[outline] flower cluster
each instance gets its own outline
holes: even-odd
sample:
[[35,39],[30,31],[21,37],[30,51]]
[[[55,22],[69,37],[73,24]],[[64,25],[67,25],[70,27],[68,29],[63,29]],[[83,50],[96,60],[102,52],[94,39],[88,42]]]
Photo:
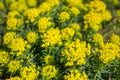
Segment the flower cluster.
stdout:
[[120,10],[119,0],[61,0],[0,0],[0,79],[11,80],[106,80],[110,79],[119,80],[120,71],[119,67],[120,63]]
[[65,59],[63,60],[67,60],[66,64],[64,65],[68,66],[79,65],[83,65],[87,62],[85,62],[85,57],[90,54],[90,48],[86,48],[86,43],[85,42],[81,42],[79,41],[81,40],[77,39],[74,41],[76,42],[66,43],[65,47],[67,47],[63,50],[62,55]]
[[85,9],[87,12],[84,17],[84,24],[85,24],[84,28],[87,29],[90,27],[91,28],[97,31],[101,28],[101,23],[104,21],[109,21],[112,17],[111,13],[107,10],[106,9],[106,5],[103,1],[97,0],[93,0],[95,1],[92,1],[88,4],[86,4],[86,9]]

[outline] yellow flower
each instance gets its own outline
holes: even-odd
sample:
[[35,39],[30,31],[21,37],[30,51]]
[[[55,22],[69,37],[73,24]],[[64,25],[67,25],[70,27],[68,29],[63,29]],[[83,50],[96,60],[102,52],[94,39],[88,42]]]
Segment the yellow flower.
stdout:
[[22,20],[21,19],[13,18],[8,18],[6,24],[7,25],[6,28],[8,30],[19,30],[22,24]]
[[19,56],[23,54],[23,52],[19,52],[21,51],[17,52],[17,55],[15,56]]
[[17,0],[19,1],[15,1],[11,4],[10,5],[9,10],[17,10],[21,12],[27,9],[27,7],[25,3],[25,0]]
[[9,11],[7,15],[7,18],[12,18],[18,16],[20,16],[20,13],[16,10],[11,10],[13,11]]
[[69,26],[72,28],[76,31],[79,31],[80,29],[80,25],[76,23],[73,23]]
[[46,33],[43,34],[42,39],[42,43],[43,41],[42,47],[54,46],[56,44],[61,45],[62,42],[61,39],[60,31],[57,27],[56,29],[52,28],[48,30],[47,29]]
[[42,70],[42,74],[45,78],[47,80],[51,80],[51,79],[56,77],[57,73],[57,68],[56,70],[55,66],[49,65],[45,66],[44,66]]
[[103,16],[103,20],[108,21],[112,19],[112,15],[111,14],[108,10],[105,10],[101,13],[105,15],[101,15]]
[[0,66],[3,66],[8,63],[9,59],[9,54],[5,51],[0,50]]
[[34,32],[30,32],[25,36],[27,37],[27,41],[30,43],[35,43],[38,37],[38,34]]
[[11,60],[8,64],[8,71],[14,73],[12,72],[16,72],[21,66],[20,62],[15,60]]
[[91,48],[89,44],[87,48],[86,45],[87,47],[86,42],[82,41],[84,42],[80,42],[79,38],[78,40],[77,38],[76,40],[69,43],[67,43],[65,44],[65,48],[62,52],[62,55],[65,61],[66,60],[67,61],[65,65],[68,66],[80,65],[84,65],[86,63],[85,60],[86,56],[89,55],[90,55],[90,48]]
[[96,31],[98,31],[100,29],[100,25],[103,20],[102,15],[100,13],[96,13],[96,12],[91,11],[89,12],[88,13],[84,15],[84,22],[85,26],[84,29],[88,29],[88,27],[89,27],[95,30]]
[[67,27],[61,30],[62,38],[64,40],[68,40],[74,36],[75,32],[73,29],[68,27],[67,29]]
[[65,22],[65,21],[70,19],[70,17],[69,13],[66,12],[64,11],[60,13],[58,18],[60,21],[61,22]]
[[96,46],[96,44],[101,45],[105,44],[104,43],[103,36],[100,34],[97,33],[93,35],[93,41],[95,44]]
[[38,22],[38,31],[44,33],[48,27],[52,25],[52,22],[48,21],[50,20],[49,16],[48,18],[46,17],[41,18]]
[[29,22],[33,23],[39,15],[38,9],[34,8],[29,8],[31,9],[27,9],[24,13],[25,19],[26,17],[26,22],[28,23]]
[[88,10],[97,12],[104,11],[106,9],[106,5],[103,1],[99,0],[92,0],[94,1],[90,1],[90,3],[85,6],[89,9]]
[[71,13],[72,14],[76,16],[78,16],[80,13],[79,9],[75,7],[71,7],[70,9]]
[[84,4],[83,6],[82,0],[66,0],[66,1],[68,4],[68,6],[74,6],[79,8],[82,9],[84,8]]
[[46,0],[44,1],[48,2],[51,7],[56,6],[54,5],[58,6],[60,4],[59,0]]
[[67,75],[64,75],[64,79],[67,80],[88,80],[87,74],[85,72],[81,73],[80,74],[79,70],[75,69],[72,69],[72,71],[71,69]]
[[24,67],[21,68],[20,73],[22,80],[36,80],[38,76],[39,72],[37,71],[35,66],[33,64],[32,66]]
[[8,32],[4,35],[3,40],[3,44],[9,44],[11,41],[12,40],[16,37],[16,33],[14,32]]
[[45,63],[48,64],[52,63],[54,60],[54,56],[50,55],[46,55],[44,59]]
[[47,2],[42,2],[44,3],[40,4],[39,8],[38,8],[40,13],[44,14],[45,12],[49,12],[51,9],[51,7],[49,3]]
[[37,4],[37,0],[29,0],[31,1],[27,0],[27,5],[30,7],[35,7]]
[[112,34],[110,37],[110,41],[113,43],[118,44],[116,45],[120,45],[120,37],[116,34]]
[[117,55],[119,55],[120,49],[118,45],[116,44],[111,43],[107,43],[103,45],[102,46],[100,50],[99,49],[100,54],[100,57],[99,57],[102,62],[103,60],[103,64],[104,62],[105,64],[110,62],[113,61],[116,57],[120,57]]
[[27,43],[24,39],[20,38],[15,38],[14,40],[13,38],[8,46],[11,50],[12,51],[24,51]]

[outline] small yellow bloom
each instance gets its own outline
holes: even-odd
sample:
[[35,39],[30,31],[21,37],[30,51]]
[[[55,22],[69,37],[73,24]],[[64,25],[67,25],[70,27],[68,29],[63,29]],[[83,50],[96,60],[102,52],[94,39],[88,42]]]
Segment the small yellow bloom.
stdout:
[[3,66],[8,63],[9,59],[9,55],[8,52],[0,50],[0,66]]
[[69,13],[68,13],[64,11],[60,13],[58,19],[61,21],[59,22],[63,22],[70,19],[70,17]]
[[53,46],[57,44],[60,45],[62,43],[61,38],[60,31],[57,27],[56,29],[52,28],[48,30],[47,29],[46,33],[43,34],[42,39],[42,43],[43,41],[42,47],[46,47]]
[[12,51],[24,51],[27,43],[24,39],[20,38],[15,38],[14,40],[13,38],[8,46],[11,50]]
[[97,33],[93,35],[93,41],[95,44],[102,45],[104,44],[103,36],[100,34]]
[[24,13],[25,19],[26,17],[26,22],[28,23],[29,22],[33,23],[39,15],[38,9],[34,8],[30,8],[32,9],[27,9]]
[[3,44],[9,44],[11,41],[12,40],[16,37],[16,33],[14,32],[8,32],[4,35],[3,40]]
[[38,31],[44,33],[48,27],[52,25],[52,22],[48,21],[50,20],[49,16],[48,18],[46,17],[41,18],[38,22],[38,24],[37,28],[38,26]]
[[54,59],[54,56],[48,55],[46,55],[44,59],[45,63],[48,64],[53,63]]
[[30,43],[35,43],[38,37],[37,33],[33,32],[29,32],[26,36],[27,37],[27,41]]
[[39,72],[37,71],[35,66],[33,64],[32,66],[24,67],[21,68],[20,73],[22,79],[25,80],[36,80],[38,76]]
[[6,22],[6,26],[7,24],[6,29],[9,30],[19,30],[21,25],[22,25],[22,20],[20,19],[14,18],[10,17],[12,18],[8,18]]
[[79,9],[75,7],[71,7],[70,9],[71,13],[72,14],[76,16],[78,16],[80,13]]
[[44,66],[42,70],[42,75],[46,78],[44,79],[49,80],[56,77],[57,73],[57,68],[56,70],[55,66],[49,65],[45,66]]
[[21,67],[20,62],[15,60],[11,60],[8,64],[8,71],[13,73],[14,72],[15,72]]
[[67,27],[61,30],[62,38],[64,40],[68,40],[74,36],[75,32],[73,29],[68,27],[67,29]]
[[68,72],[71,72],[66,75],[64,75],[64,79],[67,80],[88,80],[87,74],[85,72],[81,73],[80,74],[79,70],[75,69],[73,69]]

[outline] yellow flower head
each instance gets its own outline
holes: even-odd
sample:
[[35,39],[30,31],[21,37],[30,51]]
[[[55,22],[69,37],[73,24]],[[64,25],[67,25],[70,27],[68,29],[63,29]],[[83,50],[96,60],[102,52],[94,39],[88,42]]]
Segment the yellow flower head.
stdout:
[[35,66],[33,65],[34,66],[23,67],[21,68],[20,73],[22,79],[25,80],[23,79],[28,80],[36,80],[38,76],[39,72],[37,71]]
[[88,13],[84,15],[84,21],[85,27],[83,28],[88,29],[88,27],[89,27],[97,31],[100,29],[100,25],[103,20],[103,18],[101,14],[100,13],[96,13],[96,12],[91,11],[89,12]]
[[12,40],[16,37],[16,33],[14,32],[8,32],[4,35],[3,40],[3,44],[9,44],[11,41]]
[[54,5],[58,6],[60,4],[59,0],[46,0],[44,1],[48,2],[51,7],[56,6]]
[[27,0],[27,5],[30,7],[35,7],[37,4],[37,0]]
[[62,38],[64,40],[68,40],[74,36],[75,32],[72,28],[65,28],[61,30]]
[[9,54],[5,51],[0,50],[0,66],[3,66],[8,63],[9,59]]
[[43,34],[42,39],[43,37],[42,43],[43,41],[42,47],[54,46],[56,44],[61,45],[62,42],[61,39],[60,31],[57,27],[56,29],[52,28],[48,30],[47,29],[46,33]]
[[15,38],[14,40],[13,38],[8,46],[11,50],[12,51],[24,51],[27,43],[24,39],[20,38]]
[[25,0],[20,0],[16,1],[11,4],[10,5],[9,10],[13,11],[11,10],[17,10],[21,12],[27,9],[27,5],[25,4]]
[[73,6],[77,7],[81,9],[83,9],[84,5],[83,6],[82,0],[66,0],[66,1],[68,4],[68,6]]
[[93,42],[96,44],[103,45],[104,43],[103,36],[100,34],[97,33],[93,35]]
[[112,34],[110,37],[110,41],[113,43],[120,45],[120,37],[116,34]]
[[89,2],[91,3],[86,5],[86,6],[88,9],[89,10],[97,12],[104,11],[106,9],[106,5],[103,1],[99,0],[94,0]]
[[8,71],[13,73],[14,72],[15,72],[21,67],[20,62],[15,60],[11,60],[8,64]]
[[8,18],[6,22],[6,26],[7,24],[6,29],[9,30],[19,30],[22,24],[22,20],[20,19],[14,18],[10,17],[12,18]]
[[66,75],[64,75],[64,79],[67,80],[88,80],[87,74],[85,72],[81,73],[80,74],[79,70],[75,69],[73,69],[69,71],[70,73]]
[[37,33],[33,32],[29,32],[26,36],[27,37],[27,41],[30,43],[35,43],[38,37]]
[[61,22],[65,22],[65,21],[70,19],[70,17],[69,13],[66,12],[64,11],[60,13],[58,18],[60,21]]
[[[78,40],[77,38],[75,41],[68,43],[66,43],[65,48],[62,52],[62,55],[65,60],[67,60],[66,66],[80,65],[84,65],[86,62],[85,63],[85,58],[86,56],[90,54],[90,45],[89,47],[85,47],[87,46],[86,43],[87,42],[80,42],[79,38]],[[89,54],[88,53],[89,51]]]
[[71,13],[72,14],[76,16],[78,16],[80,13],[79,9],[75,7],[71,7],[70,9]]
[[105,64],[110,62],[113,61],[116,57],[120,57],[117,55],[119,55],[120,49],[118,45],[116,44],[111,43],[108,43],[104,44],[100,50],[99,49],[100,55],[99,59],[102,61],[104,62],[102,63],[106,63]]
[[112,19],[112,14],[107,10],[105,10],[101,13],[103,14],[102,17],[103,15],[103,20],[108,21]]
[[28,23],[29,22],[33,23],[35,20],[39,15],[38,9],[34,8],[30,8],[32,9],[27,9],[24,13],[25,19],[26,17],[26,22]]
[[40,13],[44,14],[45,13],[50,11],[51,9],[51,7],[49,3],[47,2],[42,2],[44,3],[40,4],[39,8],[38,8]]
[[56,77],[57,73],[57,68],[56,70],[55,66],[49,65],[45,66],[44,66],[42,70],[42,75],[47,79],[45,80],[49,80]]
[[76,31],[79,31],[80,29],[80,25],[76,23],[73,23],[69,26],[72,28]]
[[44,59],[45,63],[48,64],[52,63],[54,60],[54,56],[50,55],[46,55]]
[[13,18],[17,16],[20,16],[20,14],[17,10],[13,10],[9,12],[8,11],[7,18]]
[[48,27],[52,25],[52,22],[48,21],[50,20],[49,16],[48,18],[46,17],[41,18],[38,22],[38,31],[43,33],[44,32],[45,32]]

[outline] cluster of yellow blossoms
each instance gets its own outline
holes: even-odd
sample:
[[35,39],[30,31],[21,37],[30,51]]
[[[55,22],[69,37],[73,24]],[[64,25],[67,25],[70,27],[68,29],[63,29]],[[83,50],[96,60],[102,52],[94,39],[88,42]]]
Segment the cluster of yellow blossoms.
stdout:
[[[119,69],[120,54],[120,40],[119,31],[115,30],[120,26],[117,22],[120,22],[120,9],[113,11],[108,8],[112,3],[114,5],[111,7],[119,8],[120,0],[61,0],[0,0],[0,79],[4,78],[8,80],[90,80],[101,80],[102,78],[106,80],[111,76],[106,76],[110,74],[107,71],[114,75],[111,79],[115,78],[117,80],[115,75],[119,75],[119,70],[118,71],[111,69],[111,65],[115,67],[114,69]],[[102,30],[107,32],[108,28],[105,27],[110,25],[111,29],[114,24],[114,30],[109,33],[110,34],[116,31],[117,34],[108,35],[103,33],[102,35]],[[113,20],[113,22],[111,18],[115,18],[116,22]]]
[[99,59],[104,63],[108,63],[114,61],[115,59],[120,57],[120,39],[118,35],[114,34],[111,35],[109,40],[106,42],[105,43],[104,39],[102,35],[97,33],[98,34],[94,34],[92,40],[93,41],[95,45],[99,45],[100,48],[97,47],[96,50],[99,54],[100,53]]
[[49,80],[55,77],[56,77],[57,73],[57,68],[56,70],[55,66],[49,65],[48,66],[44,66],[42,71],[43,77],[45,77],[46,80]]
[[84,16],[84,24],[85,24],[84,28],[86,29],[91,28],[95,30],[95,31],[99,31],[97,30],[101,29],[101,23],[104,21],[109,21],[112,17],[111,13],[106,9],[106,5],[103,1],[99,0],[93,0],[95,1],[90,1],[90,3],[88,4],[86,4],[85,12],[86,10],[87,12]]
[[70,73],[64,76],[65,80],[88,80],[87,76],[83,71],[82,75],[79,71],[80,70],[74,69],[69,71]]
[[67,60],[66,64],[64,65],[69,66],[80,65],[84,65],[86,63],[85,60],[86,56],[89,55],[90,55],[90,46],[89,44],[87,48],[86,46],[86,42],[81,42],[79,41],[81,40],[77,39],[74,41],[76,42],[66,43],[65,48],[62,52],[62,56],[64,57],[64,60]]
[[42,36],[43,41],[42,39],[43,42],[42,47],[44,47],[53,46],[57,44],[60,45],[62,44],[61,38],[60,31],[58,28],[54,29],[52,28],[48,30],[47,29],[46,34],[45,32]]

